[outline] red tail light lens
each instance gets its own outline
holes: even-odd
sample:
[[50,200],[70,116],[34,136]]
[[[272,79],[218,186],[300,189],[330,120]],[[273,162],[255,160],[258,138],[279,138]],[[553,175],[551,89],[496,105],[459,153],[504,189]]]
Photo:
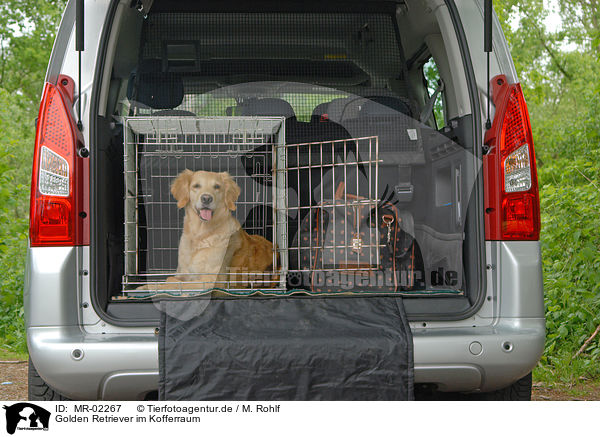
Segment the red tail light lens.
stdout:
[[485,203],[486,213],[486,240],[538,240],[540,229],[539,197],[535,156],[530,122],[526,104],[519,84],[508,84],[504,75],[492,78],[493,100],[497,110],[492,127],[486,134],[485,143],[491,148],[484,158]]
[[536,222],[532,213],[537,210],[536,204],[537,200],[533,195],[527,193],[522,195],[507,196],[503,201],[502,208],[503,213],[502,228],[503,236],[507,239],[520,239],[540,232],[535,226]]
[[30,246],[67,246],[88,244],[89,238],[84,238],[84,229],[87,216],[83,190],[84,160],[77,155],[77,148],[80,140],[68,103],[68,85],[72,85],[72,80],[61,75],[59,87],[47,82],[44,90],[39,113],[34,154],[30,208]]

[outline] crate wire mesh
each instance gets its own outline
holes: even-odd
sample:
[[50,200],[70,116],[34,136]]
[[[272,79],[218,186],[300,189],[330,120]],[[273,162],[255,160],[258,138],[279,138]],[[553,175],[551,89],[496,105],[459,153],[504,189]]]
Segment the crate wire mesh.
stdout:
[[[277,202],[277,194],[268,169],[273,167],[273,145],[284,142],[285,129],[282,117],[131,117],[124,120],[125,236],[125,261],[122,293],[139,292],[138,287],[146,285],[149,289],[176,290],[202,289],[202,283],[196,280],[189,284],[185,281],[171,282],[167,286],[159,285],[175,275],[184,211],[178,210],[170,191],[171,182],[185,169],[220,172],[227,171],[241,188],[241,194],[236,204],[235,216],[248,233],[261,235],[279,247],[277,232],[285,233],[285,226],[277,230],[272,226],[273,202]],[[262,282],[274,281],[274,272],[264,272]],[[277,282],[266,285],[280,287],[281,278]],[[251,163],[250,169],[242,158]]]
[[[242,190],[234,213],[247,233],[261,235],[274,244],[273,271],[246,275],[228,274],[228,282],[216,287],[247,293],[249,289],[267,288],[269,292],[287,292],[290,288],[289,275],[301,275],[314,269],[333,272],[348,270],[372,270],[378,268],[380,244],[377,228],[360,237],[353,231],[350,221],[338,220],[335,216],[351,217],[358,207],[371,209],[377,214],[378,172],[379,158],[377,137],[285,145],[285,119],[278,117],[130,117],[125,119],[124,139],[125,215],[125,265],[122,290],[124,295],[147,296],[162,292],[203,292],[212,287],[196,276],[188,281],[168,282],[176,274],[179,242],[184,212],[178,209],[170,191],[170,185],[182,170],[228,171]],[[303,223],[315,216],[318,211],[325,211],[331,224],[324,239],[314,243],[312,226],[303,228]],[[306,265],[305,258],[312,259],[314,252],[332,250],[333,259],[321,258],[320,265]],[[338,235],[335,223],[344,223],[344,238]],[[354,244],[357,256],[350,260],[348,254]],[[319,218],[321,230],[326,228],[322,213]],[[200,277],[207,272],[196,272]]]
[[[379,198],[377,200],[379,160],[377,136],[342,140],[278,146],[287,149],[285,153],[280,152],[276,155],[286,157],[288,165],[276,169],[274,174],[283,174],[287,179],[288,192],[281,210],[277,210],[278,226],[285,224],[294,234],[290,242],[286,242],[287,252],[283,254],[289,261],[288,273],[297,274],[318,270],[327,272],[373,270],[379,269],[379,253],[381,244],[377,228],[359,230],[357,226],[361,208],[371,210],[374,217],[378,217]],[[329,251],[331,257],[316,257],[317,252]],[[318,229],[322,230],[316,235]]]

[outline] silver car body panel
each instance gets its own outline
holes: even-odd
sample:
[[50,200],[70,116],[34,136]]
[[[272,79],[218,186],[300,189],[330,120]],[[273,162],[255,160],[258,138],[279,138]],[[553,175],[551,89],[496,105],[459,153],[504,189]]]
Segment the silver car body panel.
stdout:
[[[78,276],[84,279],[89,257],[89,247],[74,248],[30,248],[28,259],[28,281],[30,286],[26,294],[26,303],[28,344],[32,360],[43,379],[60,392],[73,399],[142,399],[147,392],[158,389],[158,344],[154,327],[120,327],[101,321],[89,304],[89,288],[76,286]],[[491,267],[488,271],[488,295],[484,304],[476,315],[464,320],[448,322],[411,322],[414,340],[415,383],[436,383],[441,390],[453,391],[493,390],[507,385],[526,374],[534,367],[543,350],[545,327],[542,295],[540,247],[538,242],[487,242],[486,247]],[[75,349],[82,351],[82,359],[72,358]],[[62,318],[74,323],[55,323]],[[63,307],[56,302],[72,302]]]
[[[158,346],[155,334],[88,334],[75,327],[33,327],[28,329],[28,334],[31,357],[39,373],[48,384],[71,399],[137,400],[158,388]],[[531,319],[524,318],[499,320],[487,327],[429,328],[414,329],[415,383],[435,383],[442,391],[489,391],[503,387],[528,373],[538,360],[543,349],[545,324],[543,318]],[[81,351],[82,359],[72,358],[75,350]]]
[[[31,358],[41,377],[52,387],[72,399],[140,399],[158,387],[158,344],[154,327],[125,327],[113,325],[102,319],[93,307],[90,277],[90,247],[47,247],[28,249],[26,278],[24,294],[28,344]],[[414,339],[415,383],[435,383],[444,391],[488,391],[507,386],[529,372],[535,365],[543,350],[545,333],[541,255],[539,242],[503,242],[489,241],[485,243],[486,271],[485,298],[477,313],[461,321],[421,321],[411,323]],[[82,100],[85,142],[91,150],[89,122],[92,83],[107,78],[94,78],[100,37],[111,0],[86,1],[86,49],[82,55]],[[454,0],[466,35],[477,84],[482,115],[486,107],[486,59],[483,49],[483,0]],[[67,55],[74,52],[74,1],[70,0],[56,41],[46,79],[54,82],[60,73],[77,78],[77,57]],[[443,0],[426,0],[439,19],[448,53],[451,69],[462,68],[460,50],[449,20],[449,11]],[[491,57],[491,76],[504,73],[511,82],[517,80],[517,75],[497,18],[494,23],[494,51]],[[457,94],[456,115],[463,115],[470,112],[466,80],[462,73],[452,79]],[[81,358],[72,356],[76,348],[82,353]],[[128,3],[121,0],[121,9]]]

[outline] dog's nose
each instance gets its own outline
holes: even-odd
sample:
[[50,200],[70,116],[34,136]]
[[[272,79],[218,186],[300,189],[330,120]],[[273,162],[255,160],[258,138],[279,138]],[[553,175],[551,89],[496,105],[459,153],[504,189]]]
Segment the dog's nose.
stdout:
[[211,203],[213,200],[213,196],[207,194],[203,194],[202,196],[201,194],[201,202],[206,205]]

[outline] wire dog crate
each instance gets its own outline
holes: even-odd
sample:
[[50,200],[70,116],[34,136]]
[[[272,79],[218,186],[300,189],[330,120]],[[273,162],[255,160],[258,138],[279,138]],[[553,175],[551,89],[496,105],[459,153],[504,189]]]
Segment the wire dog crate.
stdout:
[[[378,139],[374,137],[285,145],[285,118],[272,117],[130,117],[124,120],[125,236],[125,262],[122,289],[123,295],[148,296],[164,291],[204,293],[214,285],[197,278],[207,272],[194,272],[194,277],[185,281],[170,281],[177,274],[178,250],[184,212],[178,209],[169,191],[173,181],[184,169],[220,172],[227,171],[242,190],[234,214],[246,232],[263,237],[273,244],[273,259],[271,271],[250,272],[244,277],[228,271],[226,285],[216,286],[231,292],[265,288],[274,293],[284,293],[299,286],[292,278],[305,277],[310,271],[371,271],[379,268],[381,242],[378,228],[358,228],[359,210],[366,208],[378,216]],[[328,256],[315,257],[316,252],[332,254]]]
[[[269,169],[273,167],[274,145],[284,142],[284,119],[277,117],[202,117],[131,117],[124,120],[125,230],[125,264],[122,284],[124,293],[139,292],[138,288],[152,284],[163,283],[175,274],[177,268],[178,250],[184,212],[178,209],[170,191],[170,186],[179,173],[186,169],[229,173],[241,189],[235,214],[244,229],[250,234],[260,235],[280,247],[277,233],[272,224],[273,204],[278,199]],[[169,284],[173,290],[182,289],[185,282]]]
[[[284,174],[287,181],[287,194],[277,216],[286,222],[278,221],[277,226],[285,225],[294,236],[286,246],[288,251],[284,255],[289,261],[289,273],[306,273],[314,270],[333,271],[347,271],[352,265],[352,270],[371,270],[379,268],[379,257],[380,241],[377,229],[358,229],[359,209],[371,209],[374,216],[378,216],[378,177],[379,161],[377,136],[342,140],[286,145],[286,166],[275,170],[275,175]],[[322,256],[315,263],[316,251],[329,251],[331,255],[327,262]]]

